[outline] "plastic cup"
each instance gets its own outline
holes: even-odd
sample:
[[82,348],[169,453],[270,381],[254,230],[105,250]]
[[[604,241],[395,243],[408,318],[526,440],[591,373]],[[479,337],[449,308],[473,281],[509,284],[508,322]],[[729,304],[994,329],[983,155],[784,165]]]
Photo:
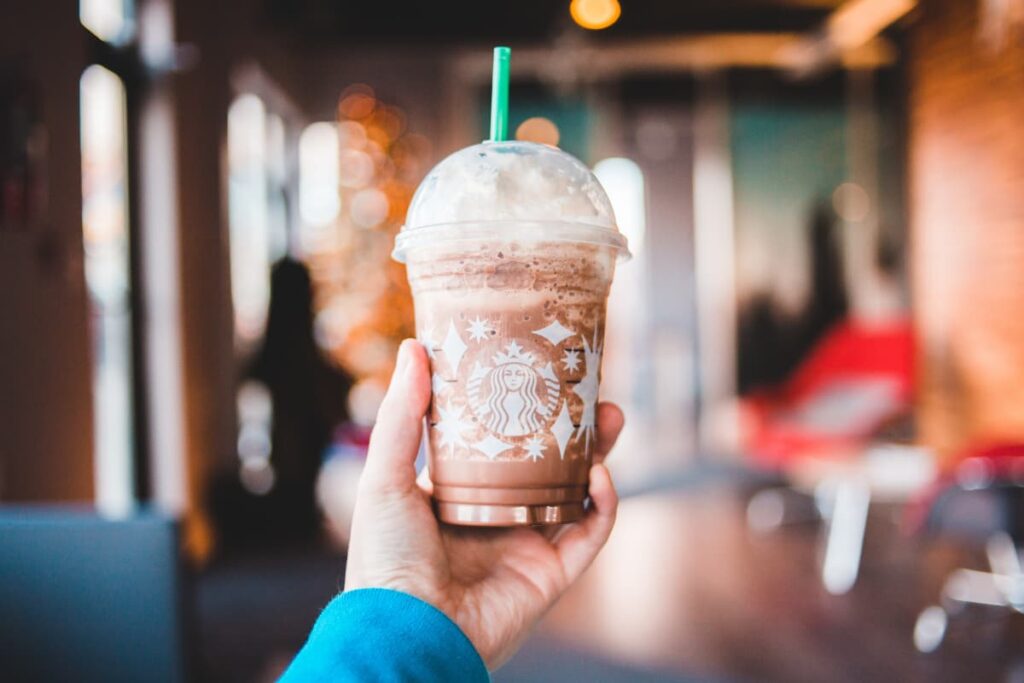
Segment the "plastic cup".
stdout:
[[624,237],[618,232],[610,202],[595,176],[577,159],[553,147],[523,142],[487,142],[458,151],[429,172],[412,201],[405,226],[397,237],[394,258],[405,262],[414,299],[417,335],[430,356],[433,393],[427,428],[429,466],[437,515],[442,521],[459,525],[500,526],[567,523],[582,517],[595,438],[596,416],[607,297],[617,261],[629,255]]

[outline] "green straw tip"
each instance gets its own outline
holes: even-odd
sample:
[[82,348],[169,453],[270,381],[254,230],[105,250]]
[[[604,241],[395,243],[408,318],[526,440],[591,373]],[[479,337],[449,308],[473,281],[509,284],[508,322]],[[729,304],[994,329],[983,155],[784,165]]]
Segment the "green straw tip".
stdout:
[[510,74],[510,47],[499,46],[494,48],[493,55],[492,90],[490,131],[490,140],[500,142],[508,139],[508,97]]

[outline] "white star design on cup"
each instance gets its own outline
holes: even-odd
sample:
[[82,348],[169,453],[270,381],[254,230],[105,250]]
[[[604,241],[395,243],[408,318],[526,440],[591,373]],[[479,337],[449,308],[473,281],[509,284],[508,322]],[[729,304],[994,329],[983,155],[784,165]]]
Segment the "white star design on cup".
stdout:
[[587,448],[595,433],[596,427],[596,406],[599,392],[598,385],[598,375],[600,366],[602,347],[597,344],[597,332],[595,328],[593,348],[584,337],[585,375],[573,389],[573,392],[578,395],[583,402],[583,406],[577,438],[584,436]]
[[562,325],[558,320],[555,320],[544,328],[533,332],[533,333],[543,337],[556,346],[566,339],[576,334],[575,332]]
[[562,408],[551,428],[551,432],[555,438],[559,449],[561,459],[564,459],[565,449],[576,428],[572,422],[568,408],[567,401],[564,401]]
[[472,320],[466,330],[472,341],[482,341],[488,337],[493,331],[490,321],[481,318],[478,316]]
[[464,447],[468,445],[461,434],[472,426],[462,418],[464,407],[450,405],[446,408],[438,404],[437,409],[441,419],[433,426],[440,434],[441,438],[439,447],[443,449],[447,446],[453,453],[456,446]]
[[454,324],[454,321],[450,321],[447,334],[441,348],[454,374],[457,374],[460,362],[468,347],[460,336]]
[[536,461],[544,458],[544,454],[545,446],[542,437],[538,435],[534,435],[522,445],[525,450],[526,450],[528,458],[532,461]]

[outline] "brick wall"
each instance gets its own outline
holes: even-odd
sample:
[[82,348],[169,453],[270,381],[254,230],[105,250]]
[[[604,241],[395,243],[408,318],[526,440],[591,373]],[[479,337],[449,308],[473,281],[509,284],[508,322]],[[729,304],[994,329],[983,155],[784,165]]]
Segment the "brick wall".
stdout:
[[1009,34],[1002,49],[981,38],[981,8],[977,0],[925,0],[911,29],[908,41],[910,141],[910,203],[914,297],[920,344],[920,425],[924,440],[947,454],[968,443],[1009,438],[1024,441],[1024,34]]

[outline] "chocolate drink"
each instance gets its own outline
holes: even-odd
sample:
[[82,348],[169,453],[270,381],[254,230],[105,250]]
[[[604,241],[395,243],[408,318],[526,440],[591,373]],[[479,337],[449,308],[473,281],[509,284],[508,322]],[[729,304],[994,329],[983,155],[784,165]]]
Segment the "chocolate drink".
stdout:
[[614,266],[614,252],[596,246],[549,243],[523,244],[515,243],[482,244],[480,249],[409,262],[409,276],[416,302],[418,336],[431,357],[433,397],[429,418],[430,467],[439,514],[443,520],[465,523],[503,522],[520,524],[573,521],[582,515],[593,445],[606,302]]
[[[418,335],[431,359],[433,397],[428,418],[429,465],[439,519],[456,524],[496,526],[571,522],[582,516],[595,437],[596,415],[606,303],[617,258],[625,248],[620,234],[600,222],[612,213],[602,189],[584,165],[558,150],[528,143],[486,143],[453,155],[427,177],[417,194],[399,242],[414,297]],[[440,210],[457,214],[440,217],[424,208],[424,186],[433,192],[457,179],[459,189],[447,188],[448,198],[478,195],[474,204],[447,203]],[[453,158],[459,160],[455,175],[444,168]]]

